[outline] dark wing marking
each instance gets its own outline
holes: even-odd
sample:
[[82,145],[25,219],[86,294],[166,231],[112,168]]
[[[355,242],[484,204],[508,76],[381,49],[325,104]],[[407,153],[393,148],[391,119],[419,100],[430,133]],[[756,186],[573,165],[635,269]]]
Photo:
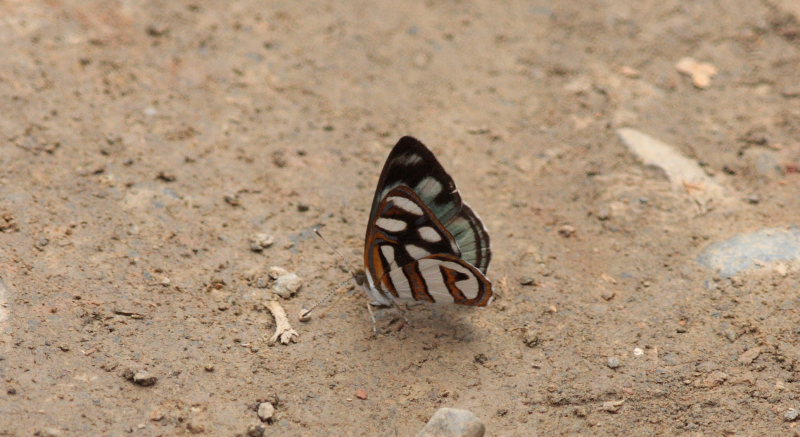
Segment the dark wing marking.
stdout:
[[493,294],[491,283],[477,268],[462,259],[450,254],[434,254],[417,260],[400,268],[391,270],[384,275],[383,282],[390,283],[395,290],[399,299],[426,301],[441,303],[452,303],[473,306],[486,306],[491,302]]
[[485,226],[478,216],[463,202],[452,178],[443,168],[431,151],[423,144],[414,138],[406,136],[401,138],[389,154],[379,179],[371,209],[369,223],[373,223],[378,212],[378,206],[391,190],[398,186],[409,186],[454,237],[464,259],[477,267],[482,273],[486,274],[491,257],[490,240]]

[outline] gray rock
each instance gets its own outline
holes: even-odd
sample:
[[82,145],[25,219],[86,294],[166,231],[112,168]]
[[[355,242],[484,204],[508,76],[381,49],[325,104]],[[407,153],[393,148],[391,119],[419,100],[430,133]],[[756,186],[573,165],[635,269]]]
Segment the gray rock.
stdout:
[[800,409],[796,409],[792,408],[787,411],[784,416],[785,421],[790,422],[797,420],[800,416]]
[[621,364],[619,358],[615,356],[613,356],[608,358],[607,362],[607,366],[612,369],[616,369],[620,367]]
[[275,411],[273,404],[269,402],[263,402],[259,404],[257,412],[259,418],[263,421],[272,421]]
[[753,173],[761,178],[770,179],[776,179],[783,176],[783,168],[775,152],[758,148],[749,148],[744,153],[744,158]]
[[257,425],[251,425],[248,427],[247,434],[245,434],[249,437],[261,437],[265,434],[266,430],[266,428],[263,424],[259,424]]
[[158,379],[157,377],[152,375],[148,372],[143,370],[134,372],[132,369],[127,369],[123,372],[122,376],[126,379],[137,385],[145,387],[155,385]]
[[484,436],[485,430],[484,424],[471,412],[467,410],[448,408],[441,408],[434,414],[422,430],[418,433],[417,437],[480,437]]
[[715,243],[707,247],[699,257],[698,262],[702,265],[719,271],[722,277],[730,277],[754,268],[782,262],[800,262],[800,228],[793,226],[788,229],[768,228],[747,234],[739,234],[727,240]]
[[271,267],[270,269],[269,276],[274,279],[273,290],[275,293],[283,298],[288,298],[296,294],[302,286],[302,279],[296,274],[279,267]]

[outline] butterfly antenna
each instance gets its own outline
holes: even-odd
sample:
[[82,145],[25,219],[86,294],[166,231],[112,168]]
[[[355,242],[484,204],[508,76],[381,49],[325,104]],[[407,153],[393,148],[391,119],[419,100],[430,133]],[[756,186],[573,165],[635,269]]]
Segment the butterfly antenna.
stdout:
[[[324,297],[309,308],[302,308],[299,315],[299,319],[302,321],[307,321],[312,311],[321,305],[327,302],[331,297],[340,292],[344,288],[348,288],[350,283],[351,279],[347,279],[349,280],[344,281],[331,291],[327,293]],[[343,286],[347,285],[347,287]]]
[[327,244],[332,251],[337,254],[347,267],[348,272],[354,279],[358,279],[356,269],[353,269],[351,265],[347,262],[347,258],[334,246],[324,238],[319,230],[319,228],[315,228],[314,230],[315,234],[326,244]]
[[340,292],[344,286],[354,279],[358,282],[359,279],[357,271],[351,267],[342,253],[334,246],[324,238],[318,228],[315,228],[314,231],[317,236],[328,245],[331,250],[338,255],[345,264],[348,272],[353,277],[344,281],[331,291],[324,296],[321,300],[317,302],[309,308],[302,308],[299,315],[300,321],[307,321],[312,311],[324,303],[325,303],[334,295]]

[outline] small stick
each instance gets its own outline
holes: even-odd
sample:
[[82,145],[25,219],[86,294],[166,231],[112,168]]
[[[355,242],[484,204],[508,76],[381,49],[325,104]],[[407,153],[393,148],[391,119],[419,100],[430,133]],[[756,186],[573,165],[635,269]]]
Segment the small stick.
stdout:
[[288,344],[291,342],[296,342],[296,339],[299,335],[291,326],[285,311],[278,301],[274,300],[270,300],[263,304],[272,314],[275,320],[276,326],[274,335],[270,339],[270,343],[274,343],[279,340],[281,344]]

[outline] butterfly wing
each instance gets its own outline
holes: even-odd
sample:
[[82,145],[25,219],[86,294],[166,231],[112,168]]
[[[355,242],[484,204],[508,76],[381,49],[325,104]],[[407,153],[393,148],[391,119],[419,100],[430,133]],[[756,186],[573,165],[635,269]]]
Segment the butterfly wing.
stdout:
[[492,301],[492,290],[491,283],[476,267],[457,257],[449,254],[433,254],[414,261],[399,268],[389,271],[385,276],[401,299],[409,299],[441,303],[451,303],[474,306],[486,306]]
[[[401,298],[389,272],[399,271],[417,261],[433,255],[450,256],[467,271],[478,270],[480,283],[487,285],[488,295],[486,303],[491,296],[491,287],[485,276],[491,256],[488,232],[480,219],[462,200],[451,177],[444,170],[429,149],[412,137],[403,137],[392,150],[381,173],[370,214],[365,241],[365,266],[368,273],[369,291],[375,301],[382,304],[391,304],[390,294],[396,298]],[[410,297],[419,300],[435,300],[435,296],[411,292]],[[456,303],[465,303],[471,299],[455,299]]]

